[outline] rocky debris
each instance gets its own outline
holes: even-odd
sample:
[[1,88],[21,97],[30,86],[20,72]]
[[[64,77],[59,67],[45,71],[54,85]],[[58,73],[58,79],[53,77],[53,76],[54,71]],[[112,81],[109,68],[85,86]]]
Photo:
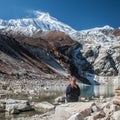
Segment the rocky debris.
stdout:
[[32,116],[26,115],[28,116],[24,116],[22,117],[23,116],[18,117],[14,117],[10,120],[55,120],[54,117],[54,111],[51,111],[47,112],[43,114],[36,114]]
[[92,115],[94,120],[101,119],[99,118],[104,118],[106,116],[105,112],[101,111],[97,112],[96,112]]
[[[73,120],[80,120],[78,119],[83,120],[114,120],[113,118],[116,116],[119,116],[119,112],[118,114],[117,111],[120,111],[120,106],[116,104],[113,104],[112,100],[111,99],[107,99],[107,101],[101,102],[98,101],[94,102],[85,102],[69,103],[63,104],[56,107],[55,112],[55,119],[60,120],[68,120],[66,119]],[[116,120],[118,119],[114,119]]]
[[115,111],[117,112],[114,112],[113,116],[113,120],[120,120],[120,111]]
[[33,107],[35,110],[40,112],[43,113],[53,110],[55,107],[55,106],[45,101],[46,102],[37,103],[35,103],[34,102]]
[[85,118],[83,119],[85,120],[94,120],[93,116],[89,116]]
[[[30,120],[28,119],[35,120],[119,120],[118,118],[120,117],[119,115],[120,107],[119,105],[113,104],[113,103],[109,98],[109,101],[103,103],[96,100],[97,101],[91,102],[81,102],[69,103],[58,105],[57,104],[56,109],[54,105],[53,105],[47,102],[43,102],[39,103],[37,102],[33,102],[28,104],[26,100],[19,100],[7,99],[3,99],[5,100],[0,100],[0,112],[5,112],[5,111],[10,114],[17,114],[26,111],[26,112],[30,110],[34,110],[37,112],[36,114],[31,116],[31,117],[28,115],[24,117],[19,116],[14,118],[14,117],[11,119],[20,120]],[[30,109],[29,107],[30,105]]]
[[87,102],[89,103],[85,102],[87,103],[83,102],[79,102],[75,103],[69,103],[57,106],[55,110],[55,119],[60,120],[66,120],[70,118],[73,114],[78,113],[82,114],[85,118],[86,117],[90,115],[92,111],[91,107],[96,104],[92,103],[94,102]]
[[7,99],[3,99],[5,100],[0,100],[1,104],[0,104],[2,107],[2,111],[6,111],[12,114],[17,114],[21,112],[29,111],[33,110],[33,109],[30,104],[27,100],[21,100]]
[[57,104],[61,103],[65,103],[66,97],[64,96],[60,96],[55,99],[55,104],[56,104],[59,103]]
[[113,101],[114,104],[119,105],[120,105],[120,87],[119,85],[116,89],[115,87],[115,97]]
[[84,120],[84,116],[80,113],[77,113],[73,115],[67,120]]
[[100,107],[99,107],[94,103],[93,105],[92,103],[91,110],[93,112],[97,112],[101,110]]
[[5,112],[5,103],[2,101],[0,101],[0,112]]

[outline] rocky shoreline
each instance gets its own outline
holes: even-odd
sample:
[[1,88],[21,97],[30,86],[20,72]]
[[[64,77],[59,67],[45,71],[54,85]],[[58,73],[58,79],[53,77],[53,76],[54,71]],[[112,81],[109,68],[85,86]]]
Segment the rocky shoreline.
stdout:
[[[4,120],[9,118],[9,120],[120,120],[116,118],[118,117],[119,119],[120,107],[119,94],[120,89],[119,87],[115,89],[115,96],[106,98],[104,96],[100,96],[99,98],[90,97],[86,98],[81,97],[79,102],[77,103],[65,103],[64,90],[62,89],[67,87],[65,86],[69,84],[69,81],[65,79],[58,78],[58,80],[48,79],[50,80],[26,80],[4,81],[0,80],[0,120]],[[59,93],[59,90],[57,91],[57,87],[59,87],[62,86],[60,89],[61,89],[61,93]],[[52,87],[53,85],[56,89],[52,89],[49,93],[49,91]],[[58,97],[58,96],[63,92],[63,96]]]
[[8,114],[18,115],[24,113],[22,112],[26,112],[26,115],[28,111],[35,112],[37,113],[35,114],[34,114],[31,116],[28,115],[23,117],[14,117],[9,120],[119,120],[120,116],[120,105],[115,103],[113,98],[109,98],[105,99],[104,98],[94,99],[86,101],[86,100],[82,98],[80,101],[81,102],[69,103],[64,103],[65,101],[64,97],[60,97],[55,100],[56,103],[54,104],[44,101],[45,102],[28,102],[27,100],[23,100],[7,99],[0,100],[0,112],[2,113],[4,112]]

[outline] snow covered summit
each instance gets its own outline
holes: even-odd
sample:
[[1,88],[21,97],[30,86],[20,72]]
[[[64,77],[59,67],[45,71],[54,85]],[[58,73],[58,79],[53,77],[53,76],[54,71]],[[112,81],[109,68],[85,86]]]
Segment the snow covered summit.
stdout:
[[63,23],[59,21],[55,18],[50,16],[50,15],[51,14],[38,11],[34,11],[35,17],[31,18],[18,19],[4,20],[0,19],[0,30],[4,33],[5,33],[9,32],[10,34],[19,33],[29,36],[31,36],[35,34],[36,32],[40,31],[47,32],[55,30],[63,32],[67,34],[74,39],[78,41],[83,40],[90,43],[90,42],[93,43],[104,45],[104,43],[106,43],[118,40],[113,34],[114,28],[113,28],[108,25],[107,25],[103,27],[98,27],[91,29],[78,31],[74,29],[66,24]]
[[8,20],[0,20],[0,29],[1,29],[5,32],[13,30],[11,31],[13,32],[17,32],[24,33],[26,35],[30,35],[30,36],[35,32],[39,31],[40,30],[45,31],[56,30],[64,32],[68,34],[70,34],[77,31],[74,30],[74,29],[67,25],[63,23],[58,21],[57,19],[50,16],[49,13],[39,12],[35,18],[31,18],[17,19],[13,19],[6,21]]

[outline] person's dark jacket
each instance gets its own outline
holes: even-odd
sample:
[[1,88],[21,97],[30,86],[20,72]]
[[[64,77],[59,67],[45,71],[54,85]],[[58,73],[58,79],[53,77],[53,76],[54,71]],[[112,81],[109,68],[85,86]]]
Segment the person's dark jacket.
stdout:
[[66,89],[66,96],[67,102],[78,102],[80,94],[80,89],[78,85],[77,86],[76,88],[71,86],[71,84],[69,84]]

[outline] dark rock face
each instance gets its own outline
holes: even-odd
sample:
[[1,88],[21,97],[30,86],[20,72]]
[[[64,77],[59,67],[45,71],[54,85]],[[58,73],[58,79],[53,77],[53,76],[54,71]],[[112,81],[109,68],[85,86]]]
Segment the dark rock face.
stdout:
[[113,31],[113,35],[118,36],[120,36],[120,29],[117,29]]
[[[63,33],[55,31],[52,32],[47,34],[46,35],[46,36],[42,38],[40,37],[28,37],[20,35],[6,35],[0,34],[0,73],[2,77],[5,76],[9,77],[8,76],[12,79],[11,77],[20,78],[24,76],[29,77],[27,78],[31,77],[31,75],[36,77],[36,75],[38,76],[48,74],[58,75],[65,76],[67,75],[67,72],[66,72],[64,67],[59,63],[58,62],[58,58],[61,59],[61,58],[66,61],[64,56],[61,51],[61,54],[60,52],[63,47],[64,49],[66,45],[68,49],[70,46],[71,45],[77,43],[73,41],[72,41],[69,36],[67,36]],[[68,65],[65,63],[67,68]]]
[[84,83],[91,84],[88,79],[88,75],[114,76],[116,76],[120,74],[120,47],[118,46],[113,46],[109,48],[102,47],[101,45],[87,46],[87,42],[82,41],[78,42],[73,40],[62,32],[56,31],[51,31],[43,35],[42,32],[35,33],[32,37],[28,37],[21,34],[17,33],[14,35],[12,35],[8,33],[6,35],[1,33],[0,36],[0,74],[1,78],[8,79],[22,79],[24,78],[31,79],[35,78],[36,79],[41,77],[41,75],[47,75],[45,74],[55,75],[63,77],[67,77],[70,74],[76,76],[80,81]]

